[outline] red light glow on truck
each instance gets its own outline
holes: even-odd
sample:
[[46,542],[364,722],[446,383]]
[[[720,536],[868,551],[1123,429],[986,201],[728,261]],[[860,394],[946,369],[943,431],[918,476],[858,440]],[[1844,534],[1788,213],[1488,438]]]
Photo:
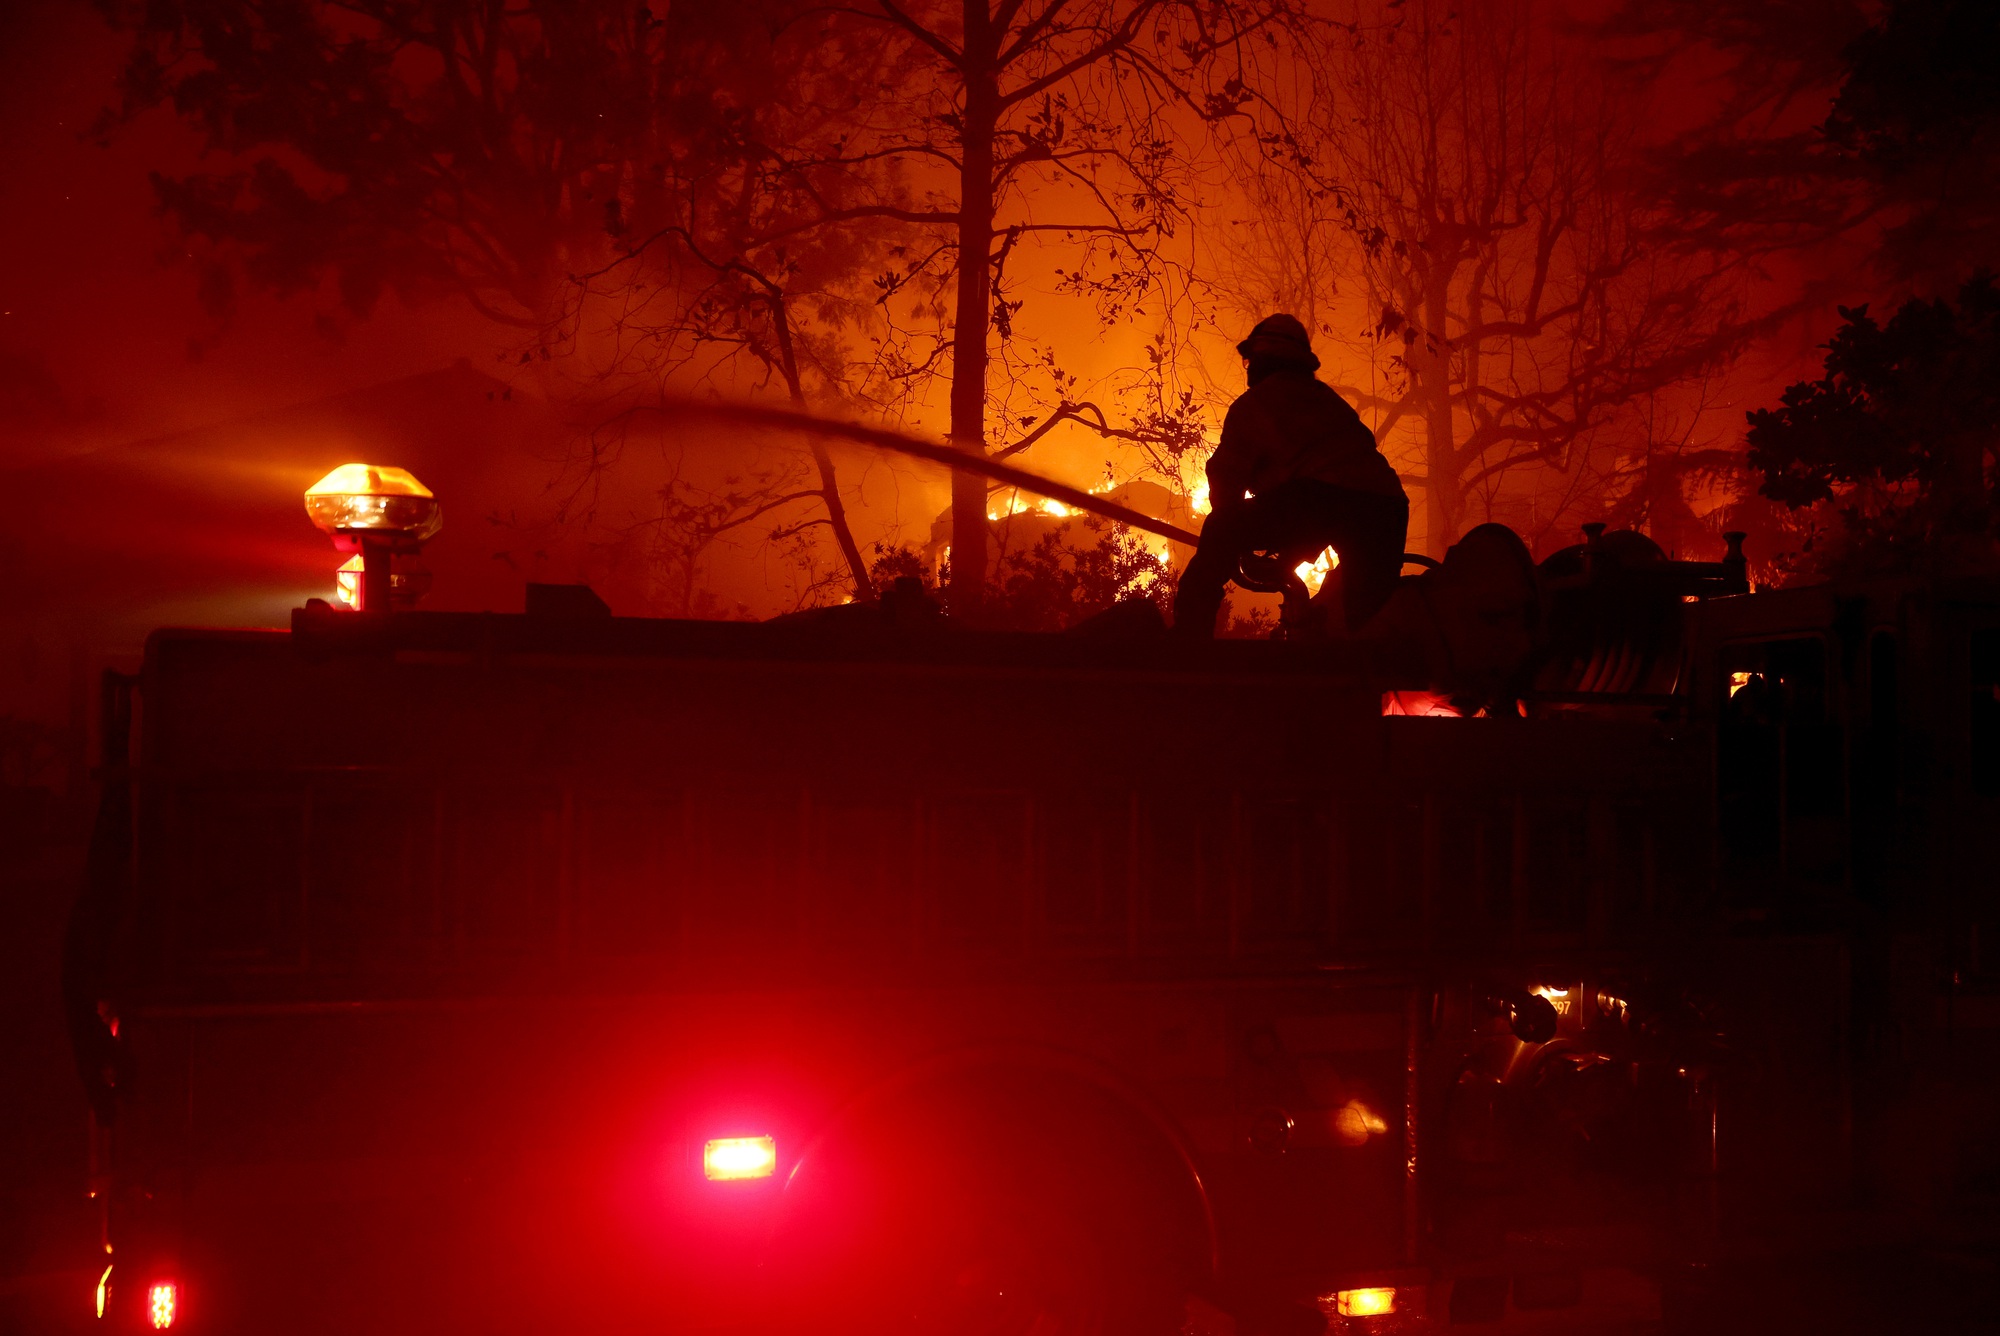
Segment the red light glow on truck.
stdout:
[[1334,1297],[1334,1310],[1339,1317],[1370,1317],[1391,1315],[1397,1311],[1397,1291],[1390,1287],[1374,1287],[1338,1291]]
[[178,1285],[172,1281],[160,1281],[151,1285],[148,1290],[147,1313],[151,1326],[157,1330],[166,1330],[174,1325],[178,1312]]
[[705,1142],[702,1159],[704,1175],[709,1181],[736,1181],[769,1178],[776,1170],[775,1139],[769,1136],[721,1138]]

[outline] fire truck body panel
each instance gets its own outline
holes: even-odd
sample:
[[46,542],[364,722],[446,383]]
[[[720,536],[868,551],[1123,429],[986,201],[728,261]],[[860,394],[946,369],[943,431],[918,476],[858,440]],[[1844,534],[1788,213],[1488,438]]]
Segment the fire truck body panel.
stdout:
[[1722,1166],[1743,1200],[1847,1209],[1857,1196],[1919,1210],[2000,1173],[2000,1156],[1988,1131],[2000,1117],[2000,1084],[1993,1077],[2000,977],[1991,946],[2000,923],[2000,649],[2000,585],[1989,579],[1856,581],[1705,602],[1694,610],[1686,692],[1690,716],[1715,738],[1718,812],[1716,909],[1723,929],[1713,991],[1727,1002],[1733,1048],[1762,1055],[1734,1066]]
[[[1130,974],[1160,956],[1375,958],[1464,938],[1491,952],[1494,927],[1524,950],[1609,942],[1620,921],[1695,908],[1705,870],[1685,835],[1699,820],[1706,756],[1698,738],[1655,726],[1567,720],[1553,726],[1380,717],[1378,689],[1354,681],[1163,672],[1015,671],[870,662],[655,658],[477,663],[429,651],[305,661],[284,636],[185,635],[156,639],[144,717],[153,870],[193,879],[150,900],[156,942],[177,943],[178,916],[207,913],[174,965],[180,988],[201,974],[201,953],[231,957],[209,986],[310,997],[314,977],[393,970],[399,949],[420,950],[422,969],[560,970],[567,955],[681,955],[681,972],[867,968],[870,955],[950,947],[949,975],[982,961],[1004,974],[1046,957]],[[1406,856],[1427,823],[1436,829],[1431,862]],[[218,858],[213,838],[263,842]],[[704,886],[730,899],[715,922]]]
[[[1605,990],[1698,937],[1709,896],[1707,749],[1700,734],[1658,723],[1382,718],[1380,684],[1285,646],[1223,646],[1187,662],[1050,637],[855,638],[786,628],[418,615],[304,614],[292,633],[161,632],[139,686],[134,882],[117,957],[123,1071],[108,1188],[122,1258],[186,1271],[188,1312],[235,1331],[284,1310],[288,1329],[538,1330],[559,1319],[617,1332],[716,1319],[785,1286],[773,1269],[845,1192],[959,1190],[962,1215],[1023,1182],[1079,1219],[1117,1220],[1179,1288],[1257,1318],[1414,1267],[1653,1264],[1660,1192],[1582,1193],[1612,1171],[1542,1137],[1534,1163],[1510,1161],[1516,1107],[1561,1110],[1608,1063],[1676,1108],[1701,1095],[1623,1037],[1625,1001]],[[707,1181],[702,1145],[729,1136],[773,1137],[777,1172],[754,1185]],[[1541,983],[1561,1030],[1524,1047],[1506,1009]],[[1635,1152],[1647,1118],[1620,1105],[1614,1144],[1670,1178],[1681,1152]]]
[[[322,1012],[143,1013],[134,1020],[133,1045],[157,1061],[132,1073],[153,1118],[122,1130],[121,1154],[149,1168],[144,1185],[189,1274],[234,1308],[275,1312],[336,1277],[351,1291],[288,1323],[291,1330],[371,1325],[367,1306],[394,1295],[393,1326],[411,1320],[402,1304],[428,1296],[452,1310],[451,1321],[425,1328],[496,1330],[491,1289],[503,1277],[509,1329],[598,1319],[598,1303],[629,1307],[651,1292],[678,1318],[744,1302],[758,1284],[768,1221],[736,1218],[729,1207],[769,1206],[768,1193],[703,1180],[699,1151],[714,1136],[755,1133],[776,1139],[781,1179],[847,1110],[911,1082],[912,1074],[956,1062],[991,1084],[1032,1072],[1101,1093],[1150,1130],[1175,1216],[1164,1236],[1202,1281],[1211,1251],[1230,1272],[1275,1273],[1306,1295],[1347,1271],[1402,1263],[1403,1163],[1393,1136],[1356,1149],[1335,1144],[1327,1110],[1288,1100],[1291,1115],[1313,1126],[1278,1158],[1239,1153],[1248,1122],[1224,1045],[1228,1034],[1317,1021],[1349,1036],[1337,1079],[1393,1111],[1404,1078],[1401,1014],[1327,1011],[1326,990],[1097,988],[927,989],[919,1010],[902,990],[682,994],[636,1001],[513,999]],[[1264,1226],[1282,1255],[1229,1255]],[[421,1276],[395,1274],[413,1246],[435,1263]],[[945,1102],[961,1114],[960,1134],[976,1142],[984,1126]]]

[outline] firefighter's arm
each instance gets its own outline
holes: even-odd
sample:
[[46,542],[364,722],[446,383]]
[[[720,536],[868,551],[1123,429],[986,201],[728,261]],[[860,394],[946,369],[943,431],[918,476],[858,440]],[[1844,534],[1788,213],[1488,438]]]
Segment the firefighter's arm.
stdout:
[[1262,457],[1262,437],[1254,411],[1239,400],[1226,414],[1219,443],[1206,465],[1212,512],[1229,509],[1240,503]]

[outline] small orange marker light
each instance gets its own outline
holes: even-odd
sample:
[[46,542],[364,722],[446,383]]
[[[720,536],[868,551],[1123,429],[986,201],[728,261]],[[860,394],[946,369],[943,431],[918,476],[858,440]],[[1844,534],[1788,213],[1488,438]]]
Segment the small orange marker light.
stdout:
[[359,608],[362,601],[362,585],[365,563],[361,555],[355,554],[336,571],[336,592],[341,601],[350,608]]
[[1344,1317],[1362,1317],[1383,1316],[1395,1313],[1397,1308],[1397,1290],[1389,1287],[1380,1287],[1338,1291],[1335,1297],[1335,1308],[1337,1315]]
[[148,1290],[147,1311],[151,1326],[157,1330],[164,1330],[172,1327],[176,1319],[178,1307],[178,1285],[171,1281],[153,1283]]
[[769,1136],[724,1138],[706,1141],[703,1152],[703,1168],[706,1179],[713,1181],[729,1181],[768,1178],[776,1171],[775,1139]]

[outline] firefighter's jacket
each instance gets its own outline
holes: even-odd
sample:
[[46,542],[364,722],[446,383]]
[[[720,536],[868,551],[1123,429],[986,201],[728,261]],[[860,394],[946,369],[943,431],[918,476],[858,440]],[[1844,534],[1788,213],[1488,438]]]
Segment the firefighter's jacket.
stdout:
[[1314,479],[1357,491],[1399,498],[1404,495],[1400,480],[1376,446],[1375,437],[1339,393],[1304,370],[1272,372],[1237,398],[1227,411],[1219,445],[1206,464],[1212,506],[1225,507],[1248,491],[1262,496],[1295,479]]

